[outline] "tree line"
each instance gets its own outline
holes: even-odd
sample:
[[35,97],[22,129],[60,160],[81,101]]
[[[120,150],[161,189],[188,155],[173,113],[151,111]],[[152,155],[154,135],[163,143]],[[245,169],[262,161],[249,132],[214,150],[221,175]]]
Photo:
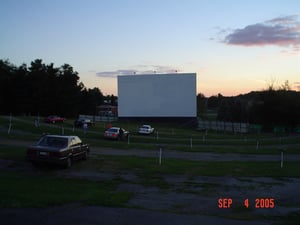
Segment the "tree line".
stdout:
[[203,118],[207,119],[208,112],[215,111],[217,115],[215,119],[220,121],[231,122],[241,122],[253,124],[261,124],[265,130],[270,130],[277,126],[278,127],[285,127],[288,129],[293,130],[300,125],[300,92],[292,91],[289,86],[287,80],[285,84],[277,88],[270,84],[266,90],[258,91],[253,91],[249,93],[232,97],[225,97],[220,94],[206,98],[203,94],[198,94],[197,98],[198,102],[198,115]]
[[[7,60],[0,60],[0,114],[27,114],[45,116],[52,114],[56,114],[67,117],[74,117],[80,114],[97,114],[97,106],[101,105],[105,101],[116,103],[116,97],[112,95],[110,96],[104,96],[99,88],[86,88],[80,80],[78,73],[69,64],[65,64],[59,67],[55,67],[53,63],[45,64],[40,58],[30,62],[30,66],[23,64],[19,66],[15,66]],[[216,120],[231,122],[242,122],[260,124],[268,129],[276,125],[294,128],[300,124],[300,92],[291,91],[287,80],[283,85],[277,88],[272,83],[266,90],[260,91],[255,91],[242,95],[231,97],[226,97],[219,94],[215,96],[206,97],[201,93],[197,95],[198,115],[206,120],[207,112],[212,111],[217,112]]]
[[27,114],[45,116],[52,114],[56,114],[67,117],[74,117],[81,113],[82,114],[96,114],[96,107],[102,104],[105,98],[114,98],[114,96],[104,96],[99,88],[86,88],[82,82],[81,83],[77,72],[69,64],[65,64],[59,67],[55,67],[53,63],[46,64],[40,59],[36,59],[30,63],[30,66],[23,64],[19,66],[12,65],[8,60],[0,60],[0,114]]

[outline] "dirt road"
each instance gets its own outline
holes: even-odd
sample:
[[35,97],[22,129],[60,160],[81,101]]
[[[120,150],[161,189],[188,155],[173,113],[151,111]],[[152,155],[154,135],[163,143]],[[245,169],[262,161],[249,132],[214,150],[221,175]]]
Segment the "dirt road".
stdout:
[[[224,153],[200,152],[189,152],[179,151],[167,149],[162,148],[162,158],[170,158],[190,160],[199,161],[281,161],[281,153],[277,150],[278,154],[268,154],[270,155],[262,154],[246,154]],[[127,156],[150,157],[159,157],[159,148],[155,149],[116,149],[103,147],[99,147],[91,146],[91,155],[112,155]],[[5,145],[20,146],[26,147],[32,144],[32,142],[26,141],[4,139],[0,139],[0,143]],[[300,153],[299,155],[284,153],[284,161],[300,161]]]
[[[224,153],[198,152],[187,152],[172,150],[166,150],[162,149],[162,158],[169,158],[189,160],[198,161],[280,161],[281,157],[281,154],[278,150],[278,154],[274,155],[254,154],[246,154]],[[114,149],[106,148],[92,147],[91,152],[92,155],[116,155],[146,157],[159,157],[159,149],[155,150],[133,149]],[[291,154],[291,155],[284,153],[284,161],[300,161],[300,155]]]

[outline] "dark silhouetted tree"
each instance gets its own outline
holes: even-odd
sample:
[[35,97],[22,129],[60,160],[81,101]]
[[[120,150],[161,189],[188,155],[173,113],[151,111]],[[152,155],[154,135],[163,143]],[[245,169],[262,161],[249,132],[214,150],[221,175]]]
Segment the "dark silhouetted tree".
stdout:
[[[101,91],[97,88],[87,92],[95,93],[93,94],[85,95],[85,88],[83,83],[79,82],[79,78],[78,74],[69,64],[65,64],[58,68],[54,67],[53,63],[46,65],[41,59],[33,60],[28,68],[26,64],[16,67],[7,60],[0,60],[0,113],[4,114],[8,113],[42,115],[46,116],[50,114],[58,114],[64,116],[76,116],[80,111],[84,103],[87,108],[94,109],[88,114],[95,113],[95,104],[100,104],[103,100]],[[96,101],[94,96],[98,96]]]

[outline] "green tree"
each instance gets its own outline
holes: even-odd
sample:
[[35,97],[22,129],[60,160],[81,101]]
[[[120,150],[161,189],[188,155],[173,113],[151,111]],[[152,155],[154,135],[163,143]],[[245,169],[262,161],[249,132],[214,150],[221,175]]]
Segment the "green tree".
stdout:
[[200,93],[197,96],[197,116],[201,117],[205,117],[204,116],[207,111],[207,106],[208,98],[206,98],[204,94]]
[[14,105],[13,103],[15,99],[14,100],[13,91],[13,77],[15,74],[15,70],[16,70],[15,66],[11,64],[8,60],[0,60],[0,107],[1,113],[9,113],[13,111],[14,109]]
[[103,104],[103,95],[100,90],[99,88],[95,88],[91,89],[84,89],[82,92],[82,102],[80,110],[80,113],[85,114],[92,115],[96,115],[97,113],[97,107],[102,104]]
[[89,113],[94,113],[95,109],[95,106],[103,101],[103,97],[101,91],[97,88],[86,90],[83,83],[79,82],[79,78],[78,74],[69,64],[65,64],[58,68],[52,63],[45,65],[41,59],[37,59],[31,62],[29,68],[25,63],[18,67],[14,66],[7,60],[0,60],[0,112],[5,114],[9,113],[20,114],[38,114],[46,116],[52,114],[58,114],[64,116],[74,116],[78,114],[82,108],[83,103],[86,109],[94,109]]

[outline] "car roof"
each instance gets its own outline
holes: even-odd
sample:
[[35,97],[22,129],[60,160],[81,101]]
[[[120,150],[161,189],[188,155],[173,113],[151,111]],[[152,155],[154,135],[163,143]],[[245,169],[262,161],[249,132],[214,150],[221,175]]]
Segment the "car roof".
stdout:
[[76,138],[79,136],[70,135],[66,136],[68,135],[45,135],[42,137],[48,137],[63,138]]
[[111,127],[108,129],[120,129],[120,127]]

